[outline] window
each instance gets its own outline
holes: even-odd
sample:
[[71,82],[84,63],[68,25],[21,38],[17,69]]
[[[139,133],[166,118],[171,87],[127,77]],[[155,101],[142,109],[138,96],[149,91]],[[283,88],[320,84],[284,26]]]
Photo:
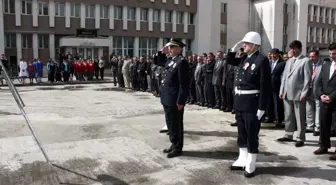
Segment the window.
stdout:
[[14,33],[8,33],[6,34],[5,35],[5,47],[8,48],[16,48],[16,34]]
[[172,21],[172,11],[166,11],[165,14],[165,23],[171,23]]
[[74,17],[79,18],[80,16],[80,4],[71,4],[71,17]]
[[335,8],[332,12],[332,18],[335,18],[336,11]]
[[318,36],[319,38],[320,29],[318,28],[316,28],[316,34],[315,32],[317,38]]
[[188,24],[193,25],[194,23],[194,14],[192,13],[188,13]]
[[324,16],[323,15],[323,9],[324,8],[320,7],[320,17]]
[[192,41],[191,39],[188,39],[186,43],[186,51],[191,51]]
[[64,17],[65,15],[65,4],[63,3],[55,3],[55,15],[57,16]]
[[225,24],[221,24],[221,33],[226,33],[227,31],[227,25]]
[[139,38],[139,56],[145,57],[147,56],[151,56],[157,52],[158,44],[158,39],[156,38]]
[[170,38],[164,38],[163,41],[163,45],[168,44],[166,43],[170,42]]
[[123,8],[120,6],[114,6],[114,19],[118,20],[122,20],[123,18]]
[[148,21],[148,9],[144,8],[142,8],[140,14],[140,20],[146,22]]
[[15,0],[4,0],[4,5],[3,3],[4,8],[4,12],[7,13],[15,13]]
[[227,4],[225,3],[221,3],[221,13],[227,13]]
[[316,6],[314,6],[313,15],[316,16],[317,14],[318,7]]
[[153,11],[153,22],[160,22],[161,15],[161,11],[156,9],[156,10]]
[[105,5],[101,5],[100,8],[100,18],[104,19],[108,19],[109,17],[109,6]]
[[136,9],[133,7],[129,7],[128,10],[127,19],[130,20],[134,20],[132,21],[136,20]]
[[121,57],[122,53],[122,47],[123,49],[122,45],[123,39],[122,37],[116,37],[118,36],[114,37],[113,38],[113,46],[114,52],[116,55],[120,55]]
[[326,31],[326,37],[329,38],[330,36],[330,30],[328,28]]
[[288,3],[284,3],[283,9],[283,13],[286,14],[288,14]]
[[39,49],[42,49],[49,48],[49,35],[38,35],[38,39]]
[[310,36],[313,36],[313,28],[311,27],[309,27]]
[[179,24],[183,24],[183,13],[181,12],[177,12],[176,19],[176,23]]
[[329,9],[326,9],[325,12],[325,18],[328,18],[329,16]]
[[86,18],[95,18],[95,5],[86,5]]
[[139,56],[143,56],[143,57],[147,56],[147,38],[139,38]]
[[283,34],[286,35],[287,35],[287,27],[289,26],[285,25],[284,24],[283,30]]
[[123,39],[124,49],[123,47],[124,51],[124,55],[127,56],[133,57],[134,45],[134,38],[132,37],[124,37]]
[[22,0],[21,3],[21,10],[22,12],[20,13],[30,15],[32,14],[32,1],[30,0]]
[[325,35],[325,31],[323,27],[321,30],[321,34],[323,38]]
[[50,14],[48,13],[49,11],[49,4],[44,2],[39,2],[39,15],[46,16]]
[[32,35],[30,34],[22,34],[22,47],[23,49],[32,48]]

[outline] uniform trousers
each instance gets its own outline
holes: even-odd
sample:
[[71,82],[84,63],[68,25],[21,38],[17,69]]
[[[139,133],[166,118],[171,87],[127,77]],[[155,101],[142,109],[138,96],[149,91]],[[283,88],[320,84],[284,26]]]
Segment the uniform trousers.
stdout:
[[163,108],[164,108],[166,124],[168,128],[170,143],[171,141],[171,146],[170,148],[174,150],[179,152],[182,151],[183,147],[183,138],[184,140],[183,133],[184,135],[183,121],[184,109],[183,109],[179,111],[177,107],[178,106],[165,106],[164,104]]
[[328,148],[332,147],[331,146],[330,139],[330,134],[331,126],[333,122],[333,114],[335,114],[336,112],[336,104],[334,103],[329,104],[323,103],[321,103],[320,112],[320,120],[321,126],[319,143],[321,147]]
[[258,137],[260,129],[261,122],[260,121],[256,115],[257,114],[257,110],[253,111],[248,111],[250,112],[244,111],[236,111],[236,120],[238,128],[238,144],[239,148],[246,148],[248,149],[248,153],[257,153],[259,152],[258,148],[259,144],[259,137]]

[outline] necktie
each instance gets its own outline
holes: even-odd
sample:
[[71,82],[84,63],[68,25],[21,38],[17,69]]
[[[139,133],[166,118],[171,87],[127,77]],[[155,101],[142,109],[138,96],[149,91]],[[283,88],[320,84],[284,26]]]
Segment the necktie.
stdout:
[[313,68],[312,75],[314,77],[316,69],[316,64],[313,64]]

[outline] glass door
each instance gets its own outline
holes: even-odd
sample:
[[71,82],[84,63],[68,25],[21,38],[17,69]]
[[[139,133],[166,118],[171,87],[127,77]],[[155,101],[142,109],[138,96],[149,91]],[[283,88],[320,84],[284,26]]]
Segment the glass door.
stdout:
[[91,52],[93,52],[92,49],[93,48],[86,48],[86,59],[92,59],[92,57],[93,53]]

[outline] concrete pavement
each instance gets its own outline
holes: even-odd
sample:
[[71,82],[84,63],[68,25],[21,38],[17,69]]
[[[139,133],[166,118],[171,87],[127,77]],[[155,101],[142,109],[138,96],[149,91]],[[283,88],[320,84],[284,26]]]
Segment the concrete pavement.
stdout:
[[116,88],[111,84],[102,84],[82,85],[30,87],[17,87],[27,106],[26,110],[52,162],[63,169],[52,167],[46,163],[42,154],[34,141],[26,124],[9,91],[1,86],[0,94],[0,185],[19,185],[33,184],[37,185],[72,184],[139,185],[177,185],[268,184],[335,184],[336,178],[336,164],[328,160],[328,156],[314,156],[312,152],[318,147],[318,137],[307,134],[306,146],[302,148],[295,148],[293,143],[281,144],[275,141],[284,134],[284,130],[276,130],[268,125],[264,125],[260,133],[260,149],[261,153],[258,158],[258,176],[252,179],[245,179],[242,172],[232,172],[227,169],[238,155],[236,145],[237,129],[228,125],[234,121],[233,115],[196,106],[187,106],[185,113],[185,144],[183,156],[172,159],[167,159],[161,150],[169,145],[168,136],[158,132],[164,124],[164,116],[159,100],[148,93],[137,92]]

